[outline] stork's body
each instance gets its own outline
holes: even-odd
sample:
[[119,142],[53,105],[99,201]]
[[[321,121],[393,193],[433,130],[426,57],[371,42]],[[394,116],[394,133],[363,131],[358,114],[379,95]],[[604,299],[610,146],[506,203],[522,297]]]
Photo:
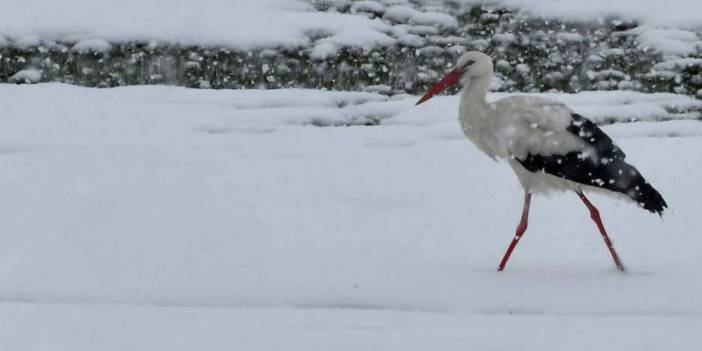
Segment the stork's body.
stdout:
[[577,114],[561,103],[537,97],[515,96],[488,103],[485,98],[493,72],[491,58],[478,52],[469,52],[460,58],[455,69],[431,89],[418,103],[422,103],[449,86],[460,82],[464,87],[460,97],[459,120],[464,134],[483,152],[494,160],[505,159],[514,171],[525,191],[524,211],[517,232],[498,269],[503,270],[511,253],[527,227],[529,206],[532,194],[573,190],[588,208],[618,268],[625,270],[602,224],[598,211],[584,195],[584,191],[597,191],[636,202],[648,211],[661,214],[667,205],[662,197],[640,174],[635,168],[624,161],[625,155],[602,130],[589,120]]

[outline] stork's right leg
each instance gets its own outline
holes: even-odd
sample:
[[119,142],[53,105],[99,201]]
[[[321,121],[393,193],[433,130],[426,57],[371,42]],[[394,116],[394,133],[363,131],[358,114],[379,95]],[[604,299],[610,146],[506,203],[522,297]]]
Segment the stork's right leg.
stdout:
[[603,224],[598,210],[581,191],[575,191],[585,205],[587,206],[590,212],[591,219],[594,221],[600,232],[611,255],[616,266],[620,271],[624,272],[625,270],[624,266],[621,261],[607,233]]
[[498,271],[503,271],[509,259],[512,252],[516,246],[521,237],[527,229],[528,223],[528,216],[531,198],[532,194],[525,191],[524,205],[521,220],[516,230],[516,233],[502,260],[499,265]]

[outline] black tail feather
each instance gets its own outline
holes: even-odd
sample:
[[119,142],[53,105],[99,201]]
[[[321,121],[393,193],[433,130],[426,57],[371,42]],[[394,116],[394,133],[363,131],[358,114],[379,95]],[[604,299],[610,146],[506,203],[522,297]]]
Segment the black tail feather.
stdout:
[[603,180],[605,180],[604,184],[590,184],[613,191],[622,193],[626,195],[646,210],[661,215],[667,206],[667,204],[660,193],[651,185],[646,180],[637,169],[623,160],[613,160],[608,165],[599,165],[597,175]]
[[643,208],[653,213],[658,213],[660,216],[668,205],[660,193],[641,177],[641,181],[633,183],[631,187],[624,192],[628,196],[639,204]]

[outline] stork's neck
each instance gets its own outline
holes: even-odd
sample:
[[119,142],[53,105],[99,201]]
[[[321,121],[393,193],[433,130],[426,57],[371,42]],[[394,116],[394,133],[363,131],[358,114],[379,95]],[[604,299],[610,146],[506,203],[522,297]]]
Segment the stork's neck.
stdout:
[[467,83],[462,91],[460,105],[461,116],[470,116],[472,117],[476,115],[486,116],[489,108],[486,98],[486,94],[490,84],[491,79],[491,75],[487,75],[483,76],[473,77]]

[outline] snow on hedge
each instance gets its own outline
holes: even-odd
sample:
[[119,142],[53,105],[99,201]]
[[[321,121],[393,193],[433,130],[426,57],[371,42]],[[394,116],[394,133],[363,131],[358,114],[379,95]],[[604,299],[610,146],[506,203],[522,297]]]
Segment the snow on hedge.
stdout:
[[57,1],[25,0],[8,0],[3,2],[3,9],[0,13],[0,35],[20,42],[23,38],[40,35],[42,40],[65,41],[77,41],[97,38],[118,43],[133,41],[175,43],[183,45],[220,46],[242,49],[273,47],[297,47],[305,45],[314,37],[319,35],[328,36],[328,40],[343,45],[389,45],[395,41],[383,33],[389,31],[389,26],[378,20],[372,20],[362,16],[316,12],[309,3],[297,0],[262,0],[258,1],[234,0],[172,1],[167,4],[157,0],[130,0],[115,2],[99,2],[88,0],[61,0]]
[[[182,0],[169,2],[167,6],[157,0],[131,0],[105,3],[86,0],[62,0],[49,2],[38,0],[8,0],[3,3],[4,11],[0,12],[0,38],[7,37],[17,42],[26,42],[28,38],[59,41],[77,41],[97,38],[118,43],[131,41],[176,43],[183,45],[223,46],[240,49],[271,47],[300,47],[322,36],[335,45],[369,47],[395,44],[395,39],[387,35],[392,31],[390,24],[369,17],[380,16],[390,21],[455,29],[458,23],[447,6],[434,0],[420,1],[421,11],[406,1],[325,1],[333,6],[350,6],[350,13],[344,14],[332,11],[324,12],[315,11],[310,1],[296,0],[206,0],[194,2]],[[639,22],[638,33],[641,45],[657,49],[673,55],[688,55],[694,52],[701,39],[693,32],[702,28],[702,3],[695,0],[649,1],[626,0],[622,1],[597,0],[592,2],[560,1],[503,0],[486,2],[481,0],[463,0],[456,3],[466,6],[487,4],[508,7],[539,17],[576,21],[597,21],[614,17]],[[560,35],[563,40],[579,40],[574,35]]]
[[25,69],[21,70],[10,77],[10,81],[18,83],[36,83],[41,81],[42,75],[42,71],[37,69]]
[[[689,55],[696,52],[701,39],[696,33],[702,30],[702,2],[695,0],[650,1],[628,0],[563,1],[499,0],[491,3],[496,3],[509,7],[519,9],[525,13],[540,17],[570,21],[601,21],[608,18],[617,18],[628,21],[637,21],[641,26],[635,29],[639,39],[639,45],[652,48],[671,55]],[[487,2],[480,0],[459,0],[468,4],[483,4]],[[424,0],[430,3],[434,0]]]
[[97,52],[102,53],[110,51],[112,47],[108,42],[103,39],[86,39],[80,41],[73,46],[71,50],[81,53],[93,53]]
[[[646,25],[661,27],[678,27],[692,29],[702,27],[702,20],[698,11],[702,8],[702,4],[696,0],[645,1],[635,0],[620,0],[616,1],[606,0],[579,1],[575,0],[554,1],[550,0],[498,0],[494,1],[476,0],[458,0],[458,2],[468,4],[493,4],[498,3],[510,7],[519,8],[525,11],[541,17],[555,18],[578,21],[595,21],[610,17],[618,17],[625,20],[634,20]],[[421,0],[428,3],[436,3],[436,0]]]

